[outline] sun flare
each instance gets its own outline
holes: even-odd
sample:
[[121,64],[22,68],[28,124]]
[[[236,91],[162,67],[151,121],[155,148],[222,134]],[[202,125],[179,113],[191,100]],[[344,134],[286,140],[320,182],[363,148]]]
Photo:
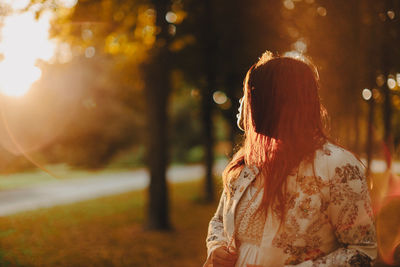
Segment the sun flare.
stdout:
[[42,72],[37,65],[38,60],[48,61],[53,57],[56,47],[56,43],[49,39],[49,31],[50,27],[51,13],[45,13],[41,15],[39,19],[35,19],[34,13],[30,11],[12,14],[4,18],[0,32],[0,92],[6,95],[18,97],[23,95],[28,92],[34,82],[40,79]]

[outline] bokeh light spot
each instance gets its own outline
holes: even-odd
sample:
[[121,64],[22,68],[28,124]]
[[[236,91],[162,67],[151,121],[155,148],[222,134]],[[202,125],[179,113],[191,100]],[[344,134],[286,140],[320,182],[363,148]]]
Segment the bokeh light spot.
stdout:
[[321,16],[325,16],[327,15],[327,11],[326,8],[325,8],[321,6],[317,8],[317,13]]
[[293,44],[293,48],[300,53],[306,53],[307,51],[307,46],[306,42],[302,39],[299,40],[298,40]]
[[148,9],[147,9],[145,13],[146,13],[147,16],[152,17],[156,16],[156,11],[154,9],[150,8]]
[[70,44],[63,42],[58,45],[56,52],[57,58],[59,63],[64,64],[70,62],[72,59],[73,55],[72,53]]
[[395,12],[392,10],[391,10],[387,11],[388,18],[389,17],[392,21],[395,17]]
[[93,37],[93,32],[89,29],[84,29],[82,32],[82,39],[85,41],[91,40]]
[[371,99],[372,95],[372,91],[370,89],[366,88],[364,90],[363,88],[362,95],[363,99],[367,101]]
[[385,82],[384,78],[385,77],[381,74],[377,76],[376,79],[376,83],[379,87],[383,86]]
[[168,11],[165,17],[167,22],[171,23],[175,23],[177,20],[177,15],[175,13],[170,11],[169,13]]
[[295,7],[295,5],[293,1],[291,0],[284,0],[283,4],[285,8],[289,10],[293,10]]
[[220,105],[224,104],[228,99],[225,93],[221,91],[215,91],[213,94],[213,98],[214,102]]
[[94,47],[92,46],[88,47],[85,49],[85,57],[90,58],[92,58],[95,54],[96,51]]
[[389,77],[387,81],[387,84],[390,89],[394,89],[396,86],[396,82],[394,78],[393,77]]
[[378,89],[374,88],[372,91],[373,99],[379,102],[382,100],[381,94]]
[[196,98],[198,98],[200,95],[200,93],[198,89],[191,89],[190,93],[191,97]]
[[152,35],[155,31],[155,27],[150,25],[146,25],[143,29],[143,35],[148,35],[146,34]]
[[168,31],[170,35],[174,36],[176,33],[176,26],[171,24],[171,25],[168,26]]

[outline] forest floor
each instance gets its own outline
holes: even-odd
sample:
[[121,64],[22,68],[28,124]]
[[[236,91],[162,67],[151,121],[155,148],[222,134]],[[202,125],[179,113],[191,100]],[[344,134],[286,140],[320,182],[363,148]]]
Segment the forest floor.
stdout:
[[215,210],[217,203],[208,204],[200,203],[202,186],[201,181],[194,181],[170,185],[172,231],[158,232],[144,231],[145,205],[146,191],[129,192],[124,194],[55,207],[24,212],[18,214],[0,218],[0,266],[55,266],[59,267],[66,266],[100,266],[201,266],[206,256],[205,240],[208,222]]

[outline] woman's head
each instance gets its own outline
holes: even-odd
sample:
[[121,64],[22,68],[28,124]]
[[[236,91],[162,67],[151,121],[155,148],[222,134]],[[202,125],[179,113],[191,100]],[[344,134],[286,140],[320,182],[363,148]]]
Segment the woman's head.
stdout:
[[271,52],[266,52],[249,70],[244,81],[244,93],[239,110],[238,124],[245,132],[245,138],[243,146],[235,155],[233,159],[226,169],[223,175],[226,182],[244,164],[249,165],[254,165],[261,168],[264,179],[264,203],[267,208],[277,203],[282,203],[284,195],[283,189],[286,182],[286,178],[302,161],[313,158],[315,151],[325,143],[327,139],[325,132],[325,110],[320,102],[319,94],[318,75],[316,70],[312,64],[304,59],[298,59],[291,57],[274,57]]
[[242,103],[242,117],[243,123],[241,123],[243,130],[248,131],[253,128],[256,133],[279,139],[290,141],[292,136],[291,132],[300,130],[304,131],[306,135],[314,135],[322,132],[322,119],[324,111],[320,103],[318,91],[318,79],[316,70],[311,64],[299,59],[288,57],[274,57],[268,52],[263,55],[258,62],[251,67],[246,76],[244,83],[244,96],[241,101]]
[[[277,146],[277,142],[285,146],[296,146],[300,145],[303,149],[307,147],[314,148],[322,139],[326,139],[324,132],[324,123],[325,111],[320,102],[317,70],[309,62],[291,57],[273,57],[272,53],[267,52],[249,69],[244,82],[244,93],[239,110],[238,124],[245,132],[247,142],[252,148],[260,146],[260,140],[265,139],[264,141],[271,145]],[[249,163],[258,165],[267,160],[264,156],[258,155],[258,159],[251,160],[248,156]],[[270,149],[264,152],[271,152]]]

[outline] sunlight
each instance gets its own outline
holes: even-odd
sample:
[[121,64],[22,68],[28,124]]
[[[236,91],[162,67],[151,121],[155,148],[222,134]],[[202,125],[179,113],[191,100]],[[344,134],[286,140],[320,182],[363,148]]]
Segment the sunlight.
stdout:
[[71,8],[75,6],[77,4],[78,0],[56,0],[56,3],[61,6],[67,8]]
[[33,12],[25,12],[23,13],[16,13],[5,17],[3,21],[3,26],[0,31],[1,40],[0,43],[0,53],[3,59],[0,63],[0,91],[6,95],[15,97],[22,96],[30,89],[33,83],[40,79],[41,75],[41,71],[37,65],[38,60],[48,61],[53,57],[56,47],[56,42],[49,40],[49,34],[51,15],[50,13],[43,13],[37,21]]
[[5,4],[6,4],[11,8],[14,10],[20,10],[26,8],[30,2],[30,0],[3,0]]

